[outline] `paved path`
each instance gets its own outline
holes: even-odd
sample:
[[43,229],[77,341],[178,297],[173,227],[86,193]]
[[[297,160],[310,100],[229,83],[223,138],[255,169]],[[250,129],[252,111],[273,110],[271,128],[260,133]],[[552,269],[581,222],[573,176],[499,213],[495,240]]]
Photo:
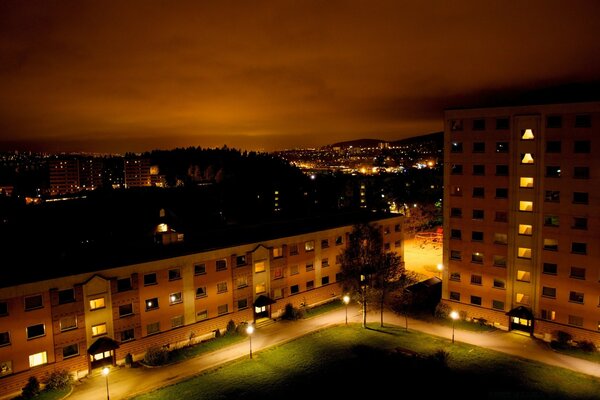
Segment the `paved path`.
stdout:
[[[158,368],[132,368],[116,367],[110,374],[108,378],[110,400],[124,399],[186,379],[196,374],[224,363],[244,357],[249,358],[249,341],[244,341],[223,349],[172,365]],[[550,349],[547,345],[539,340],[515,333],[501,331],[487,332],[475,332],[455,329],[455,340],[530,359],[600,377],[600,364],[587,361],[559,354]],[[270,325],[256,329],[252,337],[252,349],[254,353],[271,346],[275,346],[322,328],[345,323],[345,309],[341,308],[319,316],[296,321],[280,321]],[[107,390],[106,381],[101,374],[94,374],[75,385],[72,393],[68,396],[68,400],[106,399]],[[450,340],[452,336],[452,328],[409,318],[409,329],[445,338]],[[404,326],[404,318],[388,312],[384,317],[385,324]],[[354,307],[348,307],[348,322],[360,323],[362,319],[359,310]],[[378,313],[368,314],[368,321],[378,322],[380,317]]]

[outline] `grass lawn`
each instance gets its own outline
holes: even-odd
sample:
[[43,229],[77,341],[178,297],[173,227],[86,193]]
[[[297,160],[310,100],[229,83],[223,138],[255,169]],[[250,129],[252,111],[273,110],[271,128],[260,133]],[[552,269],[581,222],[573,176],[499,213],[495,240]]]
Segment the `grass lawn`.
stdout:
[[[355,398],[360,395],[385,395],[408,398],[441,395],[445,397],[507,399],[600,399],[600,379],[560,368],[550,366],[461,343],[452,344],[447,340],[397,327],[378,328],[378,324],[369,325],[371,329],[362,329],[358,323],[323,330],[276,347],[255,353],[254,358],[236,361],[177,384],[137,397],[136,400],[169,399],[270,399],[313,397]],[[449,353],[447,364],[436,360],[432,355],[441,348]],[[415,351],[419,356],[410,355]]]
[[[71,389],[72,388],[68,387],[63,389],[49,390],[44,390],[40,392],[41,393],[33,398],[36,400],[57,400],[62,399],[70,393]],[[13,398],[13,400],[20,400],[23,398],[20,396]]]

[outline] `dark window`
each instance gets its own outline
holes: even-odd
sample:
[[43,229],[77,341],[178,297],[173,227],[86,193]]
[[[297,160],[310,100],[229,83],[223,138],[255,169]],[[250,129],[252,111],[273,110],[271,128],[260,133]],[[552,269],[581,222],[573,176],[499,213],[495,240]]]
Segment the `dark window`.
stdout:
[[451,174],[453,174],[458,175],[463,173],[463,168],[462,164],[453,164],[451,167]]
[[[328,239],[325,239],[321,240],[321,248],[329,248],[329,241]],[[389,233],[389,228],[388,231],[387,233]]]
[[449,120],[450,128],[453,131],[462,131],[463,129],[463,124],[462,120]]
[[290,288],[290,293],[293,294],[298,293],[299,291],[299,285],[292,285]]
[[452,142],[451,149],[451,153],[462,153],[463,151],[463,143],[461,142]]
[[461,260],[462,258],[461,256],[461,252],[457,250],[451,250],[450,258],[453,260]]
[[475,153],[484,153],[485,151],[485,142],[474,142],[473,144],[473,148],[472,152]]
[[157,277],[156,273],[152,273],[148,274],[145,274],[144,277],[144,284],[145,286],[152,285],[156,285],[157,283]]
[[480,285],[482,284],[482,276],[480,275],[471,275],[471,284]]
[[562,117],[558,115],[552,115],[547,117],[546,122],[546,127],[549,128],[561,128],[562,126]]
[[560,200],[560,192],[558,191],[554,191],[548,190],[546,191],[545,192],[545,201],[548,202],[559,202]]
[[41,294],[39,295],[31,296],[27,297],[24,299],[25,303],[25,311],[41,308],[43,307],[43,298]]
[[506,188],[496,188],[495,198],[508,198],[508,189]]
[[450,238],[452,239],[456,239],[460,240],[461,238],[461,230],[455,229],[451,229],[451,234]]
[[206,287],[204,286],[200,286],[202,287],[198,287],[196,291],[196,298],[199,298],[207,296]]
[[158,298],[150,298],[145,301],[146,311],[157,309],[159,308],[159,303]]
[[197,275],[206,274],[206,266],[203,262],[202,264],[198,264],[194,265],[194,274]]
[[509,143],[507,142],[496,142],[496,153],[508,153],[509,151]]
[[556,178],[561,176],[561,168],[558,166],[547,166],[546,169],[546,177]]
[[587,114],[583,115],[576,115],[575,120],[575,127],[584,127],[586,128],[591,127],[591,115]]
[[483,198],[484,196],[484,188],[482,187],[474,187],[473,190],[472,197],[479,198]]
[[121,342],[123,342],[130,341],[135,339],[134,329],[132,327],[131,329],[127,329],[121,332]]
[[471,261],[472,263],[483,264],[483,262],[484,258],[482,253],[476,252],[474,253],[472,253]]
[[588,140],[576,140],[574,143],[574,153],[589,153],[591,152],[591,148],[590,141]]
[[561,151],[561,141],[547,141],[546,144],[546,152],[549,153],[560,153]]
[[572,253],[581,254],[587,254],[587,245],[586,243],[574,242],[572,244],[572,250],[571,248]]
[[60,290],[58,293],[58,298],[59,304],[63,304],[68,303],[75,302],[75,298],[74,289],[68,289],[64,290]]
[[455,292],[451,291],[450,294],[450,299],[456,301],[460,301],[460,294],[459,292]]
[[66,346],[64,347],[63,348],[63,358],[68,358],[79,354],[79,348],[77,343]]
[[570,273],[570,277],[572,278],[585,280],[586,271],[585,268],[577,267],[571,267]]
[[481,306],[482,302],[482,298],[479,296],[472,296],[474,295],[470,296],[470,300],[471,304]]
[[574,171],[573,176],[574,178],[583,179],[588,179],[589,177],[589,167],[574,167]]
[[485,130],[485,119],[474,119],[473,122],[472,129],[475,130]]
[[476,241],[481,242],[484,240],[484,233],[479,231],[473,231],[472,234],[472,241]]
[[496,288],[501,289],[505,289],[506,284],[504,280],[496,278],[494,278],[493,283],[493,287]]
[[508,165],[496,165],[496,175],[499,176],[507,176],[509,172],[509,168]]
[[236,266],[241,266],[246,264],[246,259],[245,255],[241,255],[236,257]]
[[505,303],[502,301],[497,300],[493,300],[492,303],[492,308],[500,310],[504,310]]
[[476,209],[474,209],[472,213],[472,218],[475,219],[480,220],[484,219],[484,210]]
[[508,220],[508,216],[507,212],[503,211],[495,211],[495,219],[493,219],[497,222],[507,222]]
[[123,317],[125,316],[132,315],[133,313],[133,307],[132,303],[127,304],[121,305],[119,307],[119,317]]
[[557,264],[551,263],[544,263],[543,266],[543,273],[545,274],[556,275],[557,273]]
[[550,227],[558,227],[559,225],[559,216],[555,215],[545,215],[544,218],[544,225]]
[[581,292],[570,291],[569,297],[569,301],[571,302],[580,303],[584,303],[584,294],[585,293]]
[[321,285],[325,285],[329,284],[329,276],[323,276],[322,279]]
[[226,260],[217,260],[216,263],[216,270],[218,271],[222,271],[227,269],[227,264]]
[[570,315],[568,317],[568,324],[581,327],[583,326],[583,317]]
[[4,332],[0,332],[0,346],[5,346],[10,344],[10,335],[8,331]]
[[122,292],[127,291],[132,289],[131,279],[129,278],[125,278],[121,279],[118,279],[117,282],[117,288],[118,292]]
[[473,165],[473,175],[485,175],[485,166],[483,165]]
[[171,269],[168,271],[169,281],[177,280],[181,279],[181,272],[179,268],[175,268],[177,269]]
[[30,339],[42,336],[46,335],[45,334],[45,325],[43,324],[38,324],[27,327],[26,332],[27,330],[27,339]]
[[460,282],[461,280],[461,274],[458,272],[452,272],[450,275],[450,280]]
[[238,299],[237,306],[238,310],[245,309],[248,307],[248,300],[246,299],[240,299],[239,301]]
[[589,196],[587,192],[574,192],[573,195],[573,203],[582,204],[588,204]]
[[502,117],[504,118],[497,118],[496,121],[496,129],[499,130],[506,130],[510,128],[510,122],[509,118],[508,118]]
[[341,236],[337,236],[335,242],[336,246],[341,245],[342,245],[344,241],[343,242],[343,237]]
[[556,298],[556,288],[549,287],[545,287],[545,285],[542,289],[542,296],[552,298]]
[[451,208],[451,217],[461,218],[462,216],[462,209],[460,208]]
[[4,316],[8,315],[8,303],[6,302],[0,302],[0,316]]
[[580,229],[587,230],[588,225],[587,221],[588,221],[586,217],[573,217],[573,224],[572,228],[575,229]]

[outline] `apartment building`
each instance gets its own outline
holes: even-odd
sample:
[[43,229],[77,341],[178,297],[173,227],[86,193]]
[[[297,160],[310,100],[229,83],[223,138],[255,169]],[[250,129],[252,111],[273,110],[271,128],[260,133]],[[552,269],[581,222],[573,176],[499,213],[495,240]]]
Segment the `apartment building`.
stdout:
[[444,229],[444,270],[442,299],[455,310],[465,312],[467,317],[484,319],[503,329],[523,331],[549,341],[556,337],[558,330],[570,333],[574,340],[589,340],[600,345],[600,221],[600,102],[589,102],[472,109],[445,110]]
[[[88,272],[38,281],[31,275],[30,281],[0,288],[0,398],[19,392],[30,376],[35,375],[42,381],[49,371],[67,369],[78,379],[105,364],[121,364],[128,353],[139,360],[150,346],[183,345],[214,337],[216,331],[223,331],[232,319],[236,324],[283,316],[286,304],[313,306],[341,297],[339,256],[345,247],[354,223],[336,221],[313,231],[301,224],[299,229],[286,227],[285,234],[280,236],[272,229],[269,239],[204,250],[191,253],[186,251],[174,256],[125,265],[116,265]],[[384,240],[384,249],[403,257],[402,216],[386,216],[370,221],[380,227]],[[172,244],[170,249],[177,249],[178,244]]]

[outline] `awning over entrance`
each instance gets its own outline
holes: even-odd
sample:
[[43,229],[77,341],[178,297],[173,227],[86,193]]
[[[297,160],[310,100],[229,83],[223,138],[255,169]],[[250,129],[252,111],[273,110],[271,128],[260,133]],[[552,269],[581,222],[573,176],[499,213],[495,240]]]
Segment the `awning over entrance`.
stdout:
[[531,320],[534,318],[533,314],[529,308],[523,306],[519,306],[515,308],[505,314],[511,317],[516,317],[524,319]]
[[261,296],[258,296],[254,303],[254,306],[257,307],[264,307],[268,305],[274,304],[276,301],[264,295],[259,295]]
[[89,355],[94,355],[96,354],[114,350],[119,348],[119,343],[113,339],[106,336],[104,336],[97,339],[87,350]]

